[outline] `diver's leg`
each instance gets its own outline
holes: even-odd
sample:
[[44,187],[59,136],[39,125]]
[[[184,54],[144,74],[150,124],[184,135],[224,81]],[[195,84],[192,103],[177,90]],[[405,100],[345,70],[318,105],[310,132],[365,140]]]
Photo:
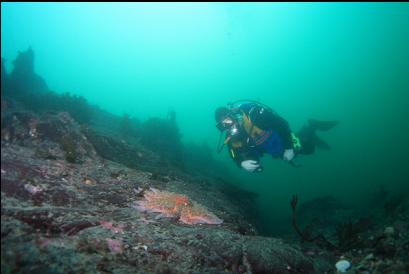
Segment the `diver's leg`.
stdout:
[[330,150],[331,148],[328,143],[323,140],[316,135],[315,136],[314,143],[316,147],[318,147],[325,150]]
[[326,131],[331,129],[336,126],[339,122],[340,121],[321,121],[313,119],[309,119],[308,122],[309,126],[313,129],[315,130]]
[[332,128],[337,125],[340,121],[321,121],[313,119],[308,119],[308,125],[304,126],[297,134],[300,140],[302,147],[298,154],[310,154],[314,153],[316,146],[322,149],[329,150],[330,146],[323,140],[316,135],[316,131],[318,130],[322,131],[326,131]]
[[301,154],[310,154],[314,153],[315,149],[315,131],[309,126],[304,126],[301,130],[297,132],[296,136],[299,138],[301,145],[301,149],[296,153]]

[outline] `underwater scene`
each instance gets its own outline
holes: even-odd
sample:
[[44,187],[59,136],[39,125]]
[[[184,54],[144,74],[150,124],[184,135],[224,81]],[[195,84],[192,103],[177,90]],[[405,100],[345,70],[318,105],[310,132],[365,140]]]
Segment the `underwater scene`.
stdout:
[[409,272],[409,3],[40,3],[21,3],[1,2],[1,273],[192,273],[199,273],[400,274]]

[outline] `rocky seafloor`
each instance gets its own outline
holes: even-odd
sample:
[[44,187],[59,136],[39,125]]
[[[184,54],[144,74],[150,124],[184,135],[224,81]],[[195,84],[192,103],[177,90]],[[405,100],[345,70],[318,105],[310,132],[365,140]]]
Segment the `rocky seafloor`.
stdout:
[[[241,201],[242,208],[225,195],[225,188],[235,188],[226,184],[218,185],[213,182],[202,182],[180,171],[170,175],[159,175],[153,172],[133,168],[102,158],[96,151],[93,144],[80,126],[66,112],[37,115],[27,111],[6,113],[2,129],[1,156],[1,228],[2,238],[1,251],[2,273],[219,273],[224,272],[243,273],[247,272],[262,273],[312,273],[314,263],[296,246],[277,239],[258,236],[255,229],[242,213],[247,201]],[[133,206],[134,202],[141,199],[139,189],[153,188],[183,194],[204,206],[223,220],[223,224],[185,224],[174,218],[156,218],[157,214],[137,211]],[[139,158],[151,156],[140,153]],[[96,133],[88,135],[95,139]]]
[[[380,226],[359,236],[365,238],[365,246],[348,249],[326,249],[318,242],[302,243],[260,236],[252,221],[246,217],[245,211],[251,206],[252,198],[235,203],[227,192],[241,193],[244,198],[247,193],[225,183],[206,181],[178,170],[169,175],[163,174],[152,152],[140,152],[138,158],[150,157],[150,166],[158,165],[158,172],[134,168],[101,157],[95,148],[102,149],[104,141],[106,146],[122,149],[123,142],[80,126],[65,112],[38,115],[27,111],[3,111],[1,153],[1,273],[331,273],[335,273],[334,263],[343,257],[353,264],[348,273],[408,273],[408,223],[407,214],[400,215],[392,226]],[[186,224],[175,218],[158,218],[156,213],[141,212],[135,209],[134,203],[141,199],[141,190],[151,188],[182,194],[199,203],[224,221],[220,224]]]

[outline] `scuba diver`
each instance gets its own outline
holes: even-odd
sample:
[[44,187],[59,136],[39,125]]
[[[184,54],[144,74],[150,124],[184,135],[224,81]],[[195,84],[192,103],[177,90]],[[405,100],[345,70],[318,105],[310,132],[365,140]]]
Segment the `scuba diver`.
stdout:
[[[216,126],[221,132],[218,147],[218,154],[227,144],[230,157],[235,161],[238,166],[249,172],[261,172],[263,169],[260,163],[260,158],[265,152],[275,158],[280,158],[286,161],[295,167],[301,166],[294,162],[294,158],[300,154],[312,154],[317,147],[329,150],[330,146],[316,135],[316,130],[326,131],[337,125],[340,121],[321,121],[309,119],[307,124],[301,130],[296,133],[292,132],[287,121],[281,117],[268,106],[259,102],[251,100],[241,100],[228,104],[229,107],[218,107],[215,112]],[[221,144],[223,133],[226,133],[223,143]]]

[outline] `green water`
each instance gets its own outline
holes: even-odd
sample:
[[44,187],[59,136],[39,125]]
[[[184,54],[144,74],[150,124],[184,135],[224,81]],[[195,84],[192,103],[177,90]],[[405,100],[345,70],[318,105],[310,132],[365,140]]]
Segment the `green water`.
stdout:
[[251,4],[247,3],[119,4],[55,4],[1,3],[1,56],[6,59],[9,70],[18,52],[32,46],[35,53],[35,69],[47,82],[51,90],[82,95],[90,102],[118,115],[126,113],[142,119],[155,116],[165,117],[170,107],[175,110],[184,142],[207,140],[216,151],[218,132],[214,124],[214,108],[238,99],[258,99],[272,107],[291,124],[293,130],[299,129],[308,118],[341,120],[341,124],[330,132],[320,135],[334,148],[330,151],[319,151],[315,154],[297,159],[304,167],[296,169],[281,161],[263,158],[265,170],[262,174],[249,174],[235,167],[225,152],[214,156],[226,162],[241,179],[237,184],[260,194],[259,210],[264,222],[273,230],[277,221],[289,214],[289,199],[293,193],[298,193],[301,201],[328,194],[358,205],[382,184],[389,190],[408,191],[409,185],[408,143],[409,137],[409,4],[403,3],[299,3],[293,4],[267,3]]

